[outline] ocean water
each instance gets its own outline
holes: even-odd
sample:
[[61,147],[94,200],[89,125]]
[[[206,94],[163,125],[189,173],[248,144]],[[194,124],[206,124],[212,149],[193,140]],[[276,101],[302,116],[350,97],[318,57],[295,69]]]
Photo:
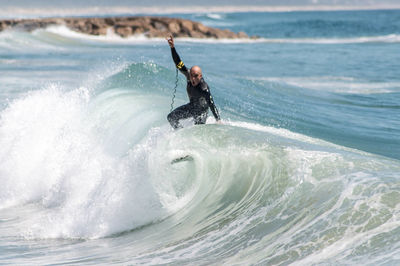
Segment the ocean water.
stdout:
[[[226,28],[259,36],[257,40],[212,40],[176,39],[176,48],[186,65],[201,65],[224,124],[216,124],[211,114],[206,125],[194,126],[187,120],[184,129],[173,131],[165,119],[170,110],[176,74],[168,45],[164,39],[147,39],[141,36],[124,39],[111,35],[96,37],[75,33],[63,27],[52,27],[32,32],[3,31],[0,36],[0,265],[101,265],[110,264],[135,265],[399,265],[400,258],[400,10],[376,11],[218,13],[188,13],[167,15],[192,19],[214,27]],[[174,108],[187,102],[184,77],[180,74]],[[186,155],[192,156],[194,160],[171,164],[172,159]]]

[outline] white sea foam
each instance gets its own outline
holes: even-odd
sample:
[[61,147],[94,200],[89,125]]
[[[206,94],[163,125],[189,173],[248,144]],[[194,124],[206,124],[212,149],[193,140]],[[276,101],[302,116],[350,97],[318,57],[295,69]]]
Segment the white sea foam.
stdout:
[[[255,38],[225,39],[205,38],[207,39],[199,38],[193,38],[181,37],[176,39],[183,42],[208,43],[224,43],[228,44],[247,43],[299,43],[324,44],[334,44],[369,43],[377,42],[382,43],[396,43],[400,42],[400,35],[392,34],[390,35],[365,37],[343,38],[287,38],[283,39],[277,38]],[[103,42],[114,43],[139,43],[143,44],[147,43],[152,44],[155,42],[164,42],[165,38],[149,38],[142,34],[135,35],[125,38],[115,34],[111,28],[108,30],[106,35],[95,36],[77,32],[70,29],[65,26],[59,25],[61,26],[50,26],[44,30],[42,29],[35,31],[35,35],[43,31],[69,38]]]
[[111,43],[128,43],[132,44],[139,43],[143,44],[144,43],[151,43],[165,41],[163,38],[155,38],[151,39],[142,34],[138,35],[131,36],[126,38],[122,38],[122,37],[114,33],[114,31],[110,28],[108,30],[106,35],[100,35],[98,36],[86,34],[74,31],[63,25],[58,25],[56,26],[50,26],[45,29],[39,29],[33,32],[34,34],[39,35],[43,34],[48,33],[61,36],[72,39],[79,40],[94,41],[98,42]]
[[207,15],[207,17],[212,19],[219,20],[224,19],[225,16],[221,14],[215,13],[207,13],[206,17]]
[[[155,38],[149,38],[143,34],[139,34],[131,36],[124,38],[118,35],[110,28],[108,30],[106,35],[102,35],[96,36],[82,33],[74,31],[63,25],[58,25],[56,26],[50,26],[45,29],[40,29],[35,31],[34,34],[39,36],[43,34],[50,33],[55,35],[62,36],[68,38],[77,40],[102,42],[106,43],[137,44],[145,44],[164,43],[166,39],[157,37]],[[175,39],[184,42],[209,43],[251,43],[255,40],[247,39],[220,39],[210,38],[206,39],[198,38],[191,38],[179,37]]]

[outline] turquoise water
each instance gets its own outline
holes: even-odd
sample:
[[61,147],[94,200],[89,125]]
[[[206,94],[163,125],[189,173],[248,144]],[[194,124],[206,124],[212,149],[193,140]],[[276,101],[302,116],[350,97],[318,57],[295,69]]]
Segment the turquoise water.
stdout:
[[[176,77],[168,45],[164,39],[147,40],[140,37],[124,39],[115,36],[93,37],[74,33],[62,27],[54,27],[29,33],[14,31],[0,32],[0,159],[0,264],[112,264],[279,265],[346,264],[395,265],[399,263],[400,153],[400,79],[398,73],[400,65],[400,11],[382,11],[176,14],[171,15],[200,21],[209,26],[225,28],[259,36],[259,40],[176,40],[177,50],[186,65],[201,65],[224,124],[216,124],[211,116],[206,125],[194,126],[188,120],[184,129],[174,132],[166,121]],[[185,81],[180,74],[175,107],[186,102]],[[170,165],[173,159],[189,154],[194,160]]]

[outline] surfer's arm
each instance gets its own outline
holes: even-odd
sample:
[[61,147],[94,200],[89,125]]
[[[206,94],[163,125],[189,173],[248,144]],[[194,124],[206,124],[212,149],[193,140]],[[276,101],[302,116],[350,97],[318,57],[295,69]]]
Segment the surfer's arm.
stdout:
[[218,121],[220,120],[220,116],[218,110],[215,105],[212,97],[210,93],[209,96],[209,105],[212,112],[216,120]]
[[188,70],[181,59],[176,51],[175,47],[171,47],[171,51],[173,60],[177,68],[178,69],[185,75],[188,80],[190,79],[190,75]]
[[210,106],[211,111],[213,114],[214,118],[218,121],[220,121],[220,116],[217,108],[216,107],[209,89],[208,85],[204,82],[203,84],[202,82],[202,89],[206,94],[206,98],[209,108]]

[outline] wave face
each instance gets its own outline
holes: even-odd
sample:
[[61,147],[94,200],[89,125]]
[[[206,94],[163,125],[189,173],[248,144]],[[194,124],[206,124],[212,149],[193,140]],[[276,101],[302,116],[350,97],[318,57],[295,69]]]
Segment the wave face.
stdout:
[[[206,125],[192,126],[191,121],[185,121],[185,128],[173,131],[167,121],[174,84],[178,85],[174,107],[188,102],[181,74],[177,81],[168,46],[159,40],[118,39],[111,36],[96,38],[72,33],[64,28],[51,28],[30,33],[18,32],[0,32],[0,68],[5,74],[0,77],[0,181],[0,264],[93,264],[264,265],[360,264],[375,265],[397,264],[399,260],[400,181],[398,96],[400,82],[395,67],[398,63],[398,43],[291,43],[257,42],[245,43],[205,42],[177,40],[177,49],[186,65],[200,64],[223,119],[223,124],[218,124],[209,116]],[[210,14],[192,14],[200,19],[239,26],[238,14]],[[247,29],[260,27],[272,19],[269,13],[255,27],[250,19]],[[316,14],[300,13],[298,19],[315,20]],[[176,159],[185,156],[193,159],[172,163]],[[365,24],[364,12],[358,18]],[[293,19],[291,13],[285,19]]]

